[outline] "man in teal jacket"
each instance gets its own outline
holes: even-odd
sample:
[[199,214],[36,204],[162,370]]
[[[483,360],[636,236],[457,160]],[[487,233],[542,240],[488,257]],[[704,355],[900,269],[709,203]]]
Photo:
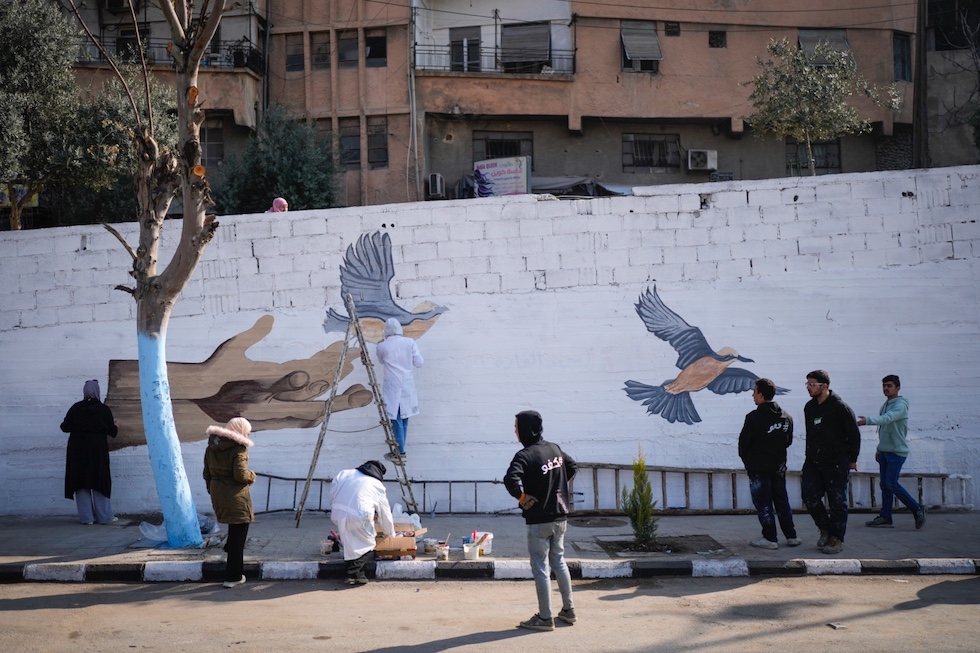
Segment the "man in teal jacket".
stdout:
[[925,508],[919,505],[915,500],[899,483],[899,474],[909,452],[907,440],[908,420],[908,401],[899,395],[901,381],[897,375],[888,375],[883,378],[882,387],[886,400],[877,417],[858,416],[858,426],[877,425],[879,440],[875,456],[880,468],[880,486],[882,493],[881,510],[876,518],[865,523],[868,527],[893,528],[892,512],[895,496],[910,510],[914,517],[916,529],[921,529],[925,522],[926,516]]

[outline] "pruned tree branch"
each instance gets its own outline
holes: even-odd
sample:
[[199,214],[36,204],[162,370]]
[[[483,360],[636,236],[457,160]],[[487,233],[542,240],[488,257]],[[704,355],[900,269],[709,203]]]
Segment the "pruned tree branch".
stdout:
[[123,246],[134,261],[137,257],[136,253],[121,234],[113,227],[109,224],[103,222],[103,227],[113,235]]

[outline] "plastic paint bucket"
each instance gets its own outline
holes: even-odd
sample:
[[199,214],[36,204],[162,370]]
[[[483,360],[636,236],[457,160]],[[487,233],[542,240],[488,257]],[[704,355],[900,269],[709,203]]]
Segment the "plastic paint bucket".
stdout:
[[435,548],[436,560],[442,560],[449,561],[449,548],[448,544],[438,544]]
[[464,559],[467,560],[477,560],[479,557],[480,550],[478,545],[475,543],[468,543],[463,545]]

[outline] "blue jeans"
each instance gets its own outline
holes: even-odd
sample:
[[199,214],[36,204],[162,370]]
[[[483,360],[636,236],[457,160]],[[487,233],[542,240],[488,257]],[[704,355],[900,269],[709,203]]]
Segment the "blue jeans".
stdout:
[[110,499],[98,491],[87,489],[79,489],[75,491],[74,496],[78,515],[82,523],[96,522],[101,523],[108,523],[114,518]]
[[875,456],[879,463],[880,475],[880,486],[882,493],[882,503],[879,515],[884,519],[891,520],[895,496],[914,514],[921,508],[914,498],[899,484],[899,475],[906,458],[893,453],[877,451]]
[[[818,464],[807,460],[802,467],[801,493],[803,502],[818,529],[825,531],[843,541],[846,530],[848,513],[847,497],[849,473],[849,464],[845,461],[828,464]],[[825,495],[829,506],[829,513],[823,502]]]
[[543,619],[549,619],[553,617],[551,609],[551,591],[549,565],[555,576],[562,599],[563,609],[573,609],[572,587],[570,574],[564,558],[564,538],[567,528],[567,520],[553,522],[527,525],[527,540],[531,567],[534,579],[539,609],[538,614]]
[[784,536],[788,539],[793,539],[797,537],[790,505],[786,489],[785,473],[772,473],[748,472],[751,496],[762,528],[762,534],[765,539],[773,542],[777,542],[776,521],[777,517]]
[[406,451],[407,428],[408,426],[408,418],[402,418],[399,409],[397,418],[390,419],[394,437],[400,453],[405,455]]

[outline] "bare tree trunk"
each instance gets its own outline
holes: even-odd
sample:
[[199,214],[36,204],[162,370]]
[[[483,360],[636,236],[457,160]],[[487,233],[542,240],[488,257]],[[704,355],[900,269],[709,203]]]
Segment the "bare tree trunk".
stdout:
[[808,164],[809,171],[811,177],[815,177],[815,163],[812,148],[812,142],[809,134],[807,134],[805,139]]
[[[166,360],[166,333],[172,309],[195,269],[217,227],[217,221],[205,212],[213,205],[201,160],[199,133],[204,114],[200,104],[197,82],[200,60],[219,23],[225,1],[216,0],[208,15],[194,19],[193,4],[188,0],[161,0],[159,4],[171,27],[173,39],[171,54],[176,64],[176,86],[180,140],[177,153],[161,152],[152,136],[152,122],[148,122],[139,137],[140,167],[136,179],[140,226],[139,246],[134,254],[133,271],[136,287],[132,291],[137,302],[137,329],[141,402],[148,452],[170,545],[174,547],[199,546],[202,540],[196,508],[183,465],[180,445],[174,422]],[[175,253],[164,271],[157,275],[160,234],[170,205],[178,190],[184,200],[181,236]]]
[[13,182],[6,183],[8,197],[10,202],[10,230],[22,230],[22,213],[23,207],[16,196],[16,188]]

